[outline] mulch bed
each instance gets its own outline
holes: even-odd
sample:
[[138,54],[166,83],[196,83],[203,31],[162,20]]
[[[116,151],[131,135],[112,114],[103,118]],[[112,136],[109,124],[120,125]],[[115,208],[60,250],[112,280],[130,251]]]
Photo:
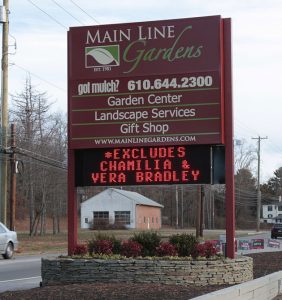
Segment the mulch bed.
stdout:
[[[77,284],[62,286],[49,286],[27,290],[0,293],[0,300],[17,299],[26,300],[41,299],[68,299],[77,300],[89,299],[110,300],[127,299],[138,300],[144,299],[148,300],[159,299],[166,300],[171,299],[186,300],[224,288],[229,286],[203,286],[205,287],[167,285],[155,284],[145,284],[109,283],[96,283],[94,284]],[[253,258],[254,264],[254,278],[260,277],[282,270],[282,252],[265,252],[247,255]]]

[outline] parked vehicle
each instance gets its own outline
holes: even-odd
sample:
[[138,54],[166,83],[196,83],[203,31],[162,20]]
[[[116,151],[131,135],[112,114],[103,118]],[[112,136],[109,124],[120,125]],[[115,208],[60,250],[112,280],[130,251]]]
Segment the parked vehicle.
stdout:
[[282,237],[282,223],[278,223],[280,224],[274,224],[271,230],[271,238],[273,239],[277,239],[277,237]]
[[18,246],[17,233],[14,231],[10,231],[4,224],[0,222],[0,253],[5,259],[9,259],[13,257],[14,253],[18,248]]

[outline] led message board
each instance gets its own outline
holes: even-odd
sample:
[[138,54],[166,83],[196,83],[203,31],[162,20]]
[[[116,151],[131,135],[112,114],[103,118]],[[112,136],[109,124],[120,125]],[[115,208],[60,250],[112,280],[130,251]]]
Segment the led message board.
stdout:
[[163,145],[224,144],[223,131],[222,36],[222,20],[220,16],[146,22],[79,27],[72,27],[68,33],[69,99],[69,149],[75,149]]
[[128,185],[174,184],[211,184],[211,147],[207,146],[181,146],[163,146],[118,148],[107,148],[76,150],[75,171],[75,186],[105,186]]

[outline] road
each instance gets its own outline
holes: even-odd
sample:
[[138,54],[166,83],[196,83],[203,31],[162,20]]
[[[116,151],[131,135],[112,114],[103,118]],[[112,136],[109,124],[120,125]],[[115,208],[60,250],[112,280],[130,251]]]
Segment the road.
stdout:
[[41,280],[41,260],[42,256],[19,256],[15,255],[15,258],[9,260],[5,260],[0,257],[0,293],[11,290],[19,290],[28,289],[32,288],[39,287]]

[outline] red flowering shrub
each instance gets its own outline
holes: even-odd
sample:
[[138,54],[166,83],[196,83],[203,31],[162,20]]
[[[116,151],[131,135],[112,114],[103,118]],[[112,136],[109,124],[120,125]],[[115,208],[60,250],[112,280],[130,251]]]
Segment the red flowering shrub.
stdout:
[[205,246],[204,244],[200,244],[200,243],[196,245],[194,250],[192,254],[192,257],[195,258],[199,256],[201,257],[205,257]]
[[197,244],[195,248],[195,250],[192,255],[194,257],[199,257],[197,256],[209,258],[216,255],[218,253],[218,249],[217,251],[215,244],[209,241],[204,242],[206,243],[201,244]]
[[93,247],[93,252],[97,254],[104,254],[109,255],[113,253],[113,242],[109,240],[98,240],[94,242]]
[[74,253],[72,254],[76,255],[80,255],[82,256],[87,254],[88,250],[86,245],[82,244],[78,244],[74,249]]
[[206,241],[205,244],[206,248],[206,252],[205,254],[207,255],[204,255],[208,258],[214,256],[218,253],[218,251],[216,247],[215,243],[214,243],[210,241]]
[[168,242],[162,242],[164,243],[159,243],[161,244],[157,247],[156,248],[156,252],[157,256],[161,256],[159,257],[166,256],[177,256],[178,254],[175,246],[172,244]]
[[136,257],[141,255],[142,251],[142,245],[137,242],[130,240],[126,240],[128,241],[123,241],[121,247],[121,255],[128,257]]

